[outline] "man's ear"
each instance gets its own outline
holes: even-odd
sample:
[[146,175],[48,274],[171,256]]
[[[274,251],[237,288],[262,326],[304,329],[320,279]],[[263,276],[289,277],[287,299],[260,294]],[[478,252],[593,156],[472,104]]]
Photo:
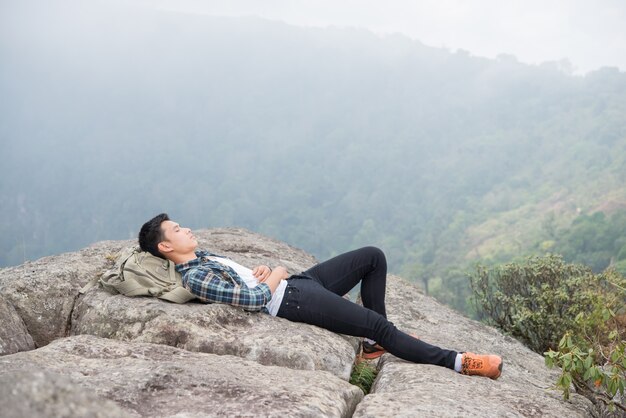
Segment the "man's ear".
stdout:
[[172,246],[169,243],[165,241],[161,241],[157,246],[160,253],[165,254],[173,251],[173,250]]

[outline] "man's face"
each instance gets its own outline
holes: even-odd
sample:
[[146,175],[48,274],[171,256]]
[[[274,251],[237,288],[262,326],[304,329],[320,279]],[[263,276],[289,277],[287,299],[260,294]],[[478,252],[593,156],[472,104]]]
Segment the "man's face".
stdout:
[[194,251],[198,244],[197,240],[189,228],[183,228],[177,223],[170,220],[161,223],[161,228],[165,239],[159,244],[161,253],[173,252],[181,254],[185,254]]

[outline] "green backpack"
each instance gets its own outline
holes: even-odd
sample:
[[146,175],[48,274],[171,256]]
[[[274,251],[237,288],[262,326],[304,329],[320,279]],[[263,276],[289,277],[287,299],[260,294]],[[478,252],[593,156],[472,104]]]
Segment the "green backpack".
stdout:
[[154,256],[150,253],[141,251],[139,247],[132,247],[121,251],[115,262],[115,266],[103,274],[98,281],[104,289],[112,293],[120,293],[127,296],[151,296],[177,303],[185,303],[196,298],[194,295],[182,286],[182,275],[176,271],[174,262]]

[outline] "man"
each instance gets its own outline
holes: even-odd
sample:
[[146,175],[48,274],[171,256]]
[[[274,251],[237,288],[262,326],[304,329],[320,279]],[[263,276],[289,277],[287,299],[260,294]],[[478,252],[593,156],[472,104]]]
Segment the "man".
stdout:
[[[252,311],[260,311],[296,322],[303,322],[321,327],[335,332],[364,338],[362,345],[365,358],[376,358],[386,351],[400,358],[417,363],[440,365],[468,375],[479,375],[496,379],[501,375],[502,361],[498,355],[478,355],[471,353],[459,353],[439,348],[398,330],[386,317],[384,298],[386,282],[386,259],[381,250],[373,247],[366,247],[340,255],[298,274],[291,274],[282,266],[271,268],[265,265],[257,266],[251,270],[227,258],[204,251],[197,251],[198,242],[189,228],[183,228],[164,213],[158,215],[143,225],[139,234],[140,247],[156,256],[176,262],[176,268],[182,275],[183,285],[202,301],[210,303],[225,303]],[[360,282],[363,307],[341,297]]]

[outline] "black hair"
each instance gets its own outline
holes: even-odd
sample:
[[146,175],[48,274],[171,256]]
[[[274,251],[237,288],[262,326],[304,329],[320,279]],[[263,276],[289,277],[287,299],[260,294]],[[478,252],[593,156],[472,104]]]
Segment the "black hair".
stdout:
[[149,252],[153,255],[162,258],[166,258],[158,251],[158,244],[165,239],[161,226],[162,222],[170,220],[166,213],[162,213],[147,221],[141,228],[138,239],[141,250]]

